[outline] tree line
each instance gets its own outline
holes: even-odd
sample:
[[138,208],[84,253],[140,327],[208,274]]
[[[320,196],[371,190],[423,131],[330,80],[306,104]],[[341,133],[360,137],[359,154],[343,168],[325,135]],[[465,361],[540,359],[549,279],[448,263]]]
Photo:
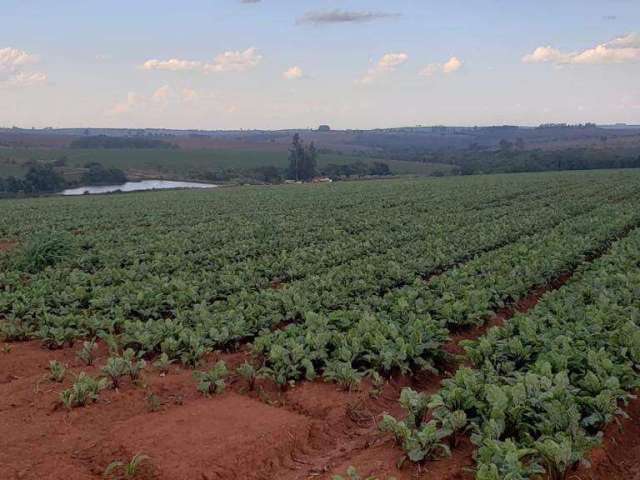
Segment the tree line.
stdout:
[[172,143],[156,139],[140,137],[118,137],[103,135],[96,135],[76,139],[70,143],[70,148],[77,149],[176,149],[179,147]]
[[39,164],[31,165],[24,177],[9,176],[0,178],[0,195],[5,196],[50,194],[59,192],[68,187],[80,185],[118,185],[127,182],[126,174],[122,170],[114,168],[106,168],[101,164],[93,162],[85,165],[85,170],[76,181],[67,181],[54,164]]

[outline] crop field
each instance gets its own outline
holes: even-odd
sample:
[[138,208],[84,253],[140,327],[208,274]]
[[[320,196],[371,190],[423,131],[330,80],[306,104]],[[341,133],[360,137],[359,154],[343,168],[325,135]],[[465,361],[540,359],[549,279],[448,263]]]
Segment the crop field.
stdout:
[[[133,176],[144,176],[167,177],[173,179],[200,179],[204,173],[232,169],[248,169],[267,166],[274,166],[285,169],[288,165],[288,155],[285,144],[279,150],[221,149],[191,150],[129,149],[11,148],[0,148],[0,176],[23,175],[28,170],[28,161],[50,163],[62,158],[66,159],[65,166],[70,169],[83,167],[88,163],[97,162],[108,168],[118,168],[126,171]],[[399,175],[413,174],[426,175],[436,172],[449,173],[454,169],[451,165],[413,162],[397,160],[385,160],[394,174]],[[319,154],[317,167],[322,168],[330,164],[342,165],[362,161],[368,164],[379,159],[358,156],[331,154]]]
[[604,171],[409,179],[325,184],[221,188],[208,191],[173,191],[72,198],[57,197],[0,201],[0,473],[4,480],[131,478],[153,480],[276,479],[456,479],[501,480],[632,479],[640,475],[640,400],[634,398],[640,384],[640,170]]

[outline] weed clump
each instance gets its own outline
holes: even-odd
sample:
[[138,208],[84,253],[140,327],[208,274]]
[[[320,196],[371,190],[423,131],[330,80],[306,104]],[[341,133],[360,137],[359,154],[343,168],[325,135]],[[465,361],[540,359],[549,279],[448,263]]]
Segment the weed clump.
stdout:
[[26,244],[17,260],[17,267],[21,270],[34,274],[42,271],[48,267],[53,266],[70,256],[73,251],[73,237],[69,234],[65,232],[47,232],[34,235]]

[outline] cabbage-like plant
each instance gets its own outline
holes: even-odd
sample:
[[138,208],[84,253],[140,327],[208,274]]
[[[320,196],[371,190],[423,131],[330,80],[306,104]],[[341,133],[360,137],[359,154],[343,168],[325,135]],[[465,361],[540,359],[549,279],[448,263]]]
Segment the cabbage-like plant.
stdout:
[[170,358],[166,353],[162,353],[156,360],[153,365],[159,372],[163,374],[168,374],[170,365],[176,361]]
[[194,372],[194,376],[198,381],[197,390],[206,395],[217,394],[222,393],[225,389],[225,379],[228,375],[228,370],[225,361],[218,361],[214,367],[207,371],[201,372]]
[[128,366],[126,361],[121,357],[111,357],[107,359],[106,364],[102,367],[101,372],[110,380],[112,388],[118,388],[120,383],[120,379],[127,374],[128,370]]
[[329,382],[336,382],[344,389],[350,392],[357,388],[359,386],[364,374],[354,369],[350,362],[334,361],[328,364],[323,373],[325,380]]
[[571,469],[584,458],[585,454],[599,443],[599,437],[588,437],[582,432],[578,432],[574,435],[570,435],[566,433],[559,433],[552,437],[545,437],[540,439],[534,443],[533,447],[539,454],[549,476],[550,480],[566,480]]
[[[385,415],[379,425],[379,429],[383,432],[388,432],[393,434],[397,443],[401,446],[406,455],[409,460],[416,463],[426,460],[450,455],[450,447],[441,441],[447,437],[449,433],[438,426],[437,422],[433,420],[423,424],[417,429],[412,429],[403,421],[398,421],[393,416]],[[404,462],[402,458],[400,463]]]
[[485,438],[480,446],[478,450],[477,458],[478,468],[476,474],[476,480],[502,480],[506,479],[515,480],[527,480],[540,474],[544,473],[544,469],[533,458],[536,453],[535,449],[520,447],[510,439],[503,441],[496,440],[489,438]]
[[409,427],[415,429],[419,428],[428,409],[429,403],[429,398],[426,394],[417,392],[409,388],[404,388],[401,392],[399,403],[407,411],[407,415],[405,421]]

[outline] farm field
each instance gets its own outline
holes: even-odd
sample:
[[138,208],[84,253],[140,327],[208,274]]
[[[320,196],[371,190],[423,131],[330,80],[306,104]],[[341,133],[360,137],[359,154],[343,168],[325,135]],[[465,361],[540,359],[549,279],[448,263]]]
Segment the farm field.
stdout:
[[[65,165],[67,169],[82,168],[88,163],[97,162],[108,168],[118,168],[126,171],[132,178],[143,177],[150,177],[174,179],[200,179],[208,173],[230,169],[248,169],[267,166],[274,166],[285,169],[288,165],[287,145],[282,145],[278,149],[205,149],[201,150],[125,149],[15,148],[0,148],[0,176],[22,175],[26,172],[30,161],[50,163],[65,157]],[[434,172],[451,173],[454,167],[450,165],[431,163],[421,163],[397,160],[384,160],[395,175],[428,175]],[[318,169],[331,164],[343,165],[362,161],[369,164],[379,159],[356,156],[332,154],[319,154],[318,159]]]
[[307,185],[223,188],[210,191],[174,191],[75,198],[57,197],[0,201],[0,461],[4,479],[72,479],[124,478],[124,466],[139,454],[135,478],[150,480],[233,479],[330,479],[354,466],[362,477],[409,479],[625,479],[640,476],[640,401],[635,399],[640,377],[640,170],[627,170],[410,179]]

